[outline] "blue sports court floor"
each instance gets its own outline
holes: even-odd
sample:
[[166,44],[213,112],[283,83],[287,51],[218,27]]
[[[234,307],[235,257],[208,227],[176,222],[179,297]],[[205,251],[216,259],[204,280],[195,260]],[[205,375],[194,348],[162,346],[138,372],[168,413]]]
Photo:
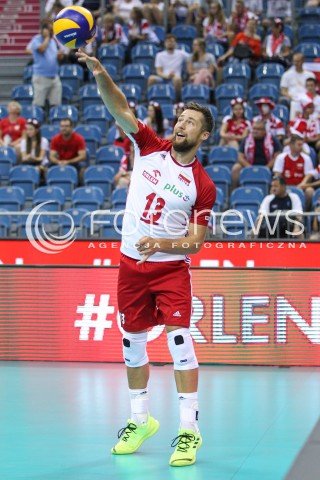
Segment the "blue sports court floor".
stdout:
[[0,396],[0,480],[26,479],[31,480],[196,480],[277,480],[283,479],[318,419],[320,410],[320,368],[289,368],[225,366],[200,366],[200,425],[203,441],[196,464],[190,467],[174,468],[168,466],[171,440],[176,436],[178,424],[178,406],[171,366],[152,366],[149,388],[151,400],[151,412],[160,422],[160,429],[156,435],[144,443],[139,452],[129,456],[114,456],[109,453],[119,429],[126,425],[129,409],[125,372],[124,366],[117,364],[18,362],[0,362],[1,391]]

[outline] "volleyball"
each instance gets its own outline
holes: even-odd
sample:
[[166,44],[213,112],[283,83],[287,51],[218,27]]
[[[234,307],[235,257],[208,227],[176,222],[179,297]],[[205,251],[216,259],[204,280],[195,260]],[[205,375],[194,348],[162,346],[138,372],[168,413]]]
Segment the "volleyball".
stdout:
[[84,47],[93,40],[96,32],[96,27],[95,20],[91,12],[85,8],[78,6],[72,6],[65,8],[59,12],[53,24],[53,32],[59,42],[69,48],[74,49]]

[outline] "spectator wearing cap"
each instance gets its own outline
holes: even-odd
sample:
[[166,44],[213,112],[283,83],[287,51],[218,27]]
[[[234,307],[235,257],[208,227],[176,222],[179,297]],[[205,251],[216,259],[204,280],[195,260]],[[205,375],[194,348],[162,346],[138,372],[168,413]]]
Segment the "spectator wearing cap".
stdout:
[[262,54],[264,62],[271,62],[280,63],[287,67],[289,66],[289,59],[291,46],[291,42],[289,38],[284,34],[284,25],[282,19],[276,17],[271,24],[271,33],[266,36],[263,45]]
[[0,120],[0,146],[9,146],[16,149],[17,153],[19,153],[20,144],[24,133],[27,120],[23,117],[21,117],[21,112],[22,108],[20,104],[14,101],[10,101],[7,106],[8,116]]
[[285,133],[285,129],[283,124],[281,120],[277,117],[272,114],[273,109],[274,110],[275,106],[274,102],[270,99],[266,97],[262,97],[255,102],[259,109],[260,115],[253,117],[253,123],[257,120],[261,120],[265,122],[267,131],[269,131],[272,136],[276,137],[279,141],[283,140]]
[[270,132],[266,130],[265,122],[258,120],[252,124],[252,131],[241,143],[238,158],[238,162],[233,165],[232,172],[232,188],[236,188],[238,184],[241,169],[253,165],[261,165],[266,166],[272,169],[277,156],[281,151],[282,147],[278,139],[272,136]]
[[313,99],[306,94],[300,97],[300,102],[302,109],[302,114],[298,115],[296,119],[290,122],[290,135],[297,134],[297,133],[304,137],[304,141],[309,145],[317,150],[320,150],[320,122],[318,118],[314,116],[314,106]]
[[220,133],[221,140],[219,145],[225,146],[229,146],[235,148],[239,151],[239,146],[241,141],[248,136],[251,128],[250,122],[246,118],[245,114],[245,110],[246,102],[241,98],[239,97],[231,100],[230,105],[232,110],[232,114],[228,115],[223,118]]
[[25,137],[21,140],[20,151],[21,149],[22,164],[32,165],[38,168],[39,172],[44,174],[44,168],[48,163],[48,159],[49,143],[47,139],[41,135],[40,124],[38,120],[34,118],[31,118],[27,120],[25,133]]
[[290,139],[289,148],[290,148],[288,152],[284,152],[277,157],[274,164],[273,171],[275,175],[284,177],[288,185],[292,185],[304,189],[306,201],[306,210],[310,208],[313,192],[313,188],[308,188],[307,181],[308,176],[311,175],[314,169],[311,158],[303,152],[303,140],[300,136],[292,135]]
[[[282,75],[280,85],[281,96],[278,102],[284,104],[290,108],[291,101],[297,101],[301,95],[305,93],[305,86],[307,78],[315,78],[314,73],[307,70],[303,69],[304,55],[301,53],[295,53],[292,60],[294,65],[290,68]],[[293,111],[291,111],[291,120],[293,117]]]
[[320,118],[320,95],[317,94],[317,83],[315,78],[309,77],[311,78],[307,78],[305,86],[305,92],[299,97],[297,103],[296,101],[293,107],[293,101],[292,104],[292,108],[294,108],[294,118],[303,111],[301,103],[301,98],[305,95],[309,96],[310,98],[313,102],[315,109],[314,113],[313,115],[318,118]]
[[152,128],[157,135],[162,138],[164,137],[166,131],[169,127],[169,123],[167,119],[164,119],[161,107],[159,103],[151,101],[148,105],[147,116],[142,122]]
[[189,56],[190,55],[181,49],[177,49],[176,38],[173,34],[167,34],[165,38],[165,50],[157,53],[155,59],[156,75],[151,75],[148,79],[148,87],[160,82],[163,83],[172,82],[176,92],[176,97],[179,101],[182,84],[182,69]]

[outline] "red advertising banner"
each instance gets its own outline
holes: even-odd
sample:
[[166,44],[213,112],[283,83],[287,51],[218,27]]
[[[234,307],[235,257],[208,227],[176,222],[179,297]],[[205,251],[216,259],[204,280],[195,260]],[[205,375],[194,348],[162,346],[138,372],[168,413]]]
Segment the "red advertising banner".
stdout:
[[[211,267],[281,267],[304,268],[320,268],[320,243],[310,242],[241,242],[205,242],[200,252],[191,256],[192,266]],[[45,253],[38,250],[28,240],[0,240],[0,264],[13,265],[86,265],[104,266],[118,265],[120,254],[120,241],[95,241],[77,240],[66,248],[58,251],[58,253]]]
[[[197,268],[192,270],[193,286],[193,311],[191,321],[191,330],[198,358],[201,363],[320,366],[320,272],[315,270],[203,269]],[[118,268],[72,267],[11,267],[1,266],[0,271],[0,360],[92,361],[97,362],[122,362],[122,334],[117,303],[116,291]],[[148,353],[152,362],[171,362],[164,326],[157,326],[149,332]]]

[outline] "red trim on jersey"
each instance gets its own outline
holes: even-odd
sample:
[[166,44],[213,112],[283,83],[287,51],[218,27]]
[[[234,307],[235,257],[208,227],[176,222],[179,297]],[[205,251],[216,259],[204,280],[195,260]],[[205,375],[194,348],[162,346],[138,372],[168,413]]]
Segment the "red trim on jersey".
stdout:
[[297,185],[301,182],[305,175],[304,170],[305,160],[301,154],[297,160],[292,160],[289,154],[284,158],[284,163],[283,174],[285,178],[288,185]]
[[[197,197],[196,202],[192,210],[190,219],[190,223],[196,223],[207,227],[210,217],[210,213],[214,205],[216,198],[216,189],[215,185],[206,172],[203,168],[201,164],[197,160],[192,166],[192,170],[197,190]],[[200,215],[196,214],[201,211]]]
[[137,144],[140,150],[140,155],[143,156],[157,152],[166,151],[170,151],[172,145],[171,141],[159,138],[151,128],[140,121],[138,121],[139,132],[135,133],[130,133],[129,136],[132,137]]

